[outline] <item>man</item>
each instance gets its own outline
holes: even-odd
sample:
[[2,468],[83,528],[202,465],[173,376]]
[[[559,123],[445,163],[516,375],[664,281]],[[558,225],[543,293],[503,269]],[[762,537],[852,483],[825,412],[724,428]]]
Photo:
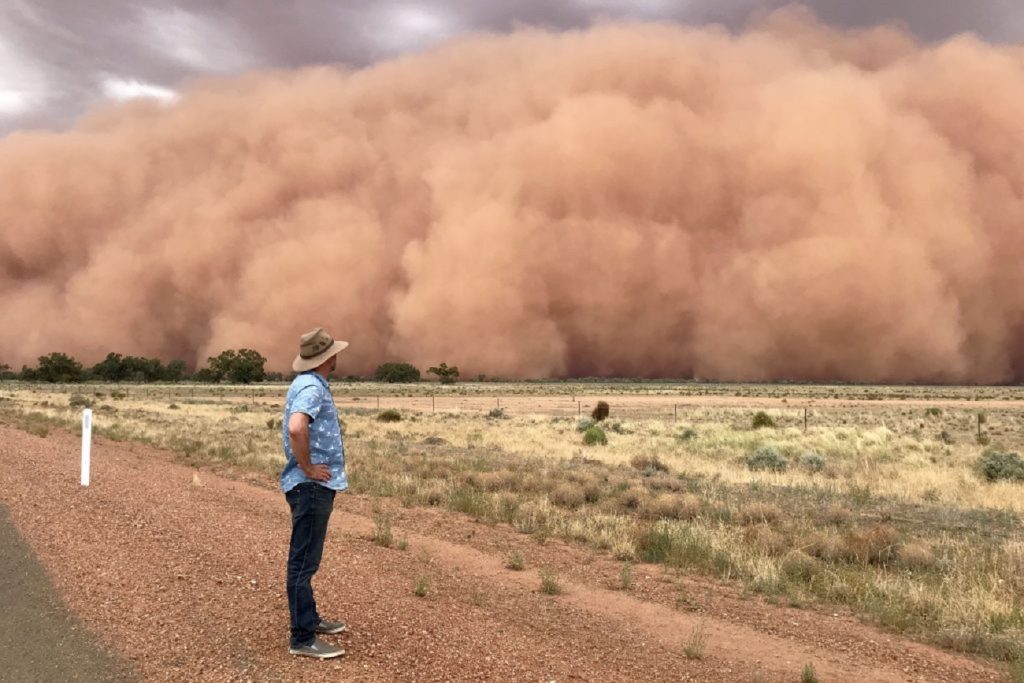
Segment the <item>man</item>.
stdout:
[[280,486],[291,509],[292,527],[286,582],[291,625],[290,654],[326,659],[344,655],[344,650],[320,639],[317,634],[337,634],[347,629],[345,623],[326,621],[319,616],[310,581],[319,568],[328,524],[336,492],[347,489],[344,451],[337,411],[326,379],[336,368],[337,354],[348,346],[348,342],[336,341],[320,327],[300,336],[300,352],[291,366],[297,374],[287,393],[282,433],[286,463],[280,477]]

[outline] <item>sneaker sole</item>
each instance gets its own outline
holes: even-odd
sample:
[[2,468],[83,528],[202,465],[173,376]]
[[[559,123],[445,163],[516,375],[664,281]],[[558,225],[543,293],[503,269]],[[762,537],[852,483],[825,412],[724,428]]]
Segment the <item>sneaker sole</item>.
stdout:
[[345,654],[344,649],[334,653],[320,654],[303,651],[299,650],[289,649],[289,654],[295,656],[304,656],[319,659],[327,659],[339,657]]
[[329,635],[333,635],[341,633],[347,631],[347,626],[342,626],[335,629],[330,630],[326,630],[316,629],[317,634]]

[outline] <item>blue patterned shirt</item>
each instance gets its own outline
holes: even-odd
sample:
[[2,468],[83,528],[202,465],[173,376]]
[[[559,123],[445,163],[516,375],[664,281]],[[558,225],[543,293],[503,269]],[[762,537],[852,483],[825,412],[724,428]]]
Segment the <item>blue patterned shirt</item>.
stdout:
[[292,413],[299,412],[309,415],[310,455],[311,464],[325,464],[330,468],[331,478],[325,482],[316,482],[329,488],[339,491],[347,489],[348,485],[345,469],[345,456],[337,410],[326,379],[313,370],[299,374],[293,381],[287,394],[282,429],[282,440],[286,463],[280,477],[280,489],[286,493],[298,484],[310,481],[299,467],[292,450],[288,430],[288,423]]

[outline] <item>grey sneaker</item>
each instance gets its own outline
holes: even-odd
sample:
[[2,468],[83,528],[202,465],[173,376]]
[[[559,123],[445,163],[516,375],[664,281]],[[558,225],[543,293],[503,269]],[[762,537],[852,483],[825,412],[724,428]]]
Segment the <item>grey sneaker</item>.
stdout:
[[321,619],[319,623],[315,628],[315,632],[321,634],[336,634],[341,633],[347,630],[347,625],[343,622],[333,622]]
[[319,659],[328,659],[341,656],[346,653],[343,649],[330,644],[323,641],[316,637],[312,644],[295,647],[290,647],[288,652],[292,655],[306,656]]

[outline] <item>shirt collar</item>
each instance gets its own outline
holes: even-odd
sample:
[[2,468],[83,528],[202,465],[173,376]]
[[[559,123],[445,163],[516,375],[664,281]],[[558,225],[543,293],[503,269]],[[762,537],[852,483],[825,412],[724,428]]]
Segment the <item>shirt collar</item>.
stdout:
[[310,375],[316,379],[324,388],[329,389],[329,386],[327,381],[324,377],[314,370],[310,370],[301,374],[306,374]]

